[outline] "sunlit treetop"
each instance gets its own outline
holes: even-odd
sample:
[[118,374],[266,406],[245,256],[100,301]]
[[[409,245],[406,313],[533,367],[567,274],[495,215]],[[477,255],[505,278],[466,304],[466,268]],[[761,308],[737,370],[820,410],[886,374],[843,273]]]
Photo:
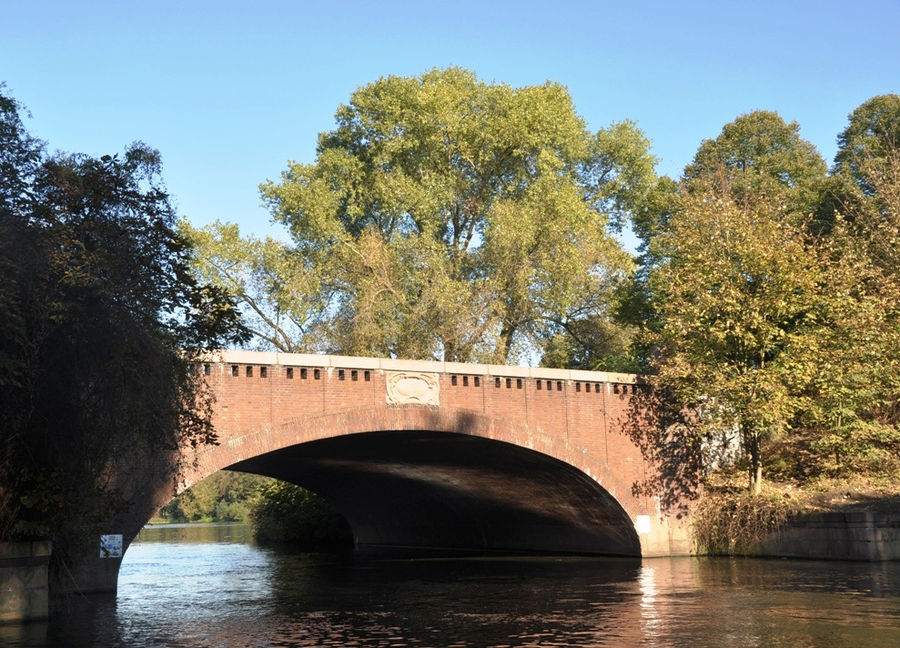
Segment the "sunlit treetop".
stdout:
[[304,263],[321,270],[328,279],[335,347],[343,352],[507,361],[516,344],[535,339],[591,304],[603,309],[603,295],[631,263],[610,232],[612,222],[618,223],[643,199],[655,177],[647,140],[630,121],[593,133],[586,128],[564,86],[553,83],[520,88],[482,82],[465,69],[450,68],[412,77],[386,77],[359,89],[336,112],[336,129],[320,135],[315,164],[290,164],[278,183],[267,182],[260,189],[276,220],[287,225]]

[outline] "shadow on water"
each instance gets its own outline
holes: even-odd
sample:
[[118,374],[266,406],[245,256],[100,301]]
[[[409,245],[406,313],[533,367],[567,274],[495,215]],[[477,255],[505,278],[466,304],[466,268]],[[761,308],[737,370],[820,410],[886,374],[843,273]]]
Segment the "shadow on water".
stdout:
[[[417,609],[431,607],[444,609],[469,608],[483,614],[529,613],[546,608],[548,603],[591,599],[597,602],[611,603],[638,581],[642,563],[633,559],[611,559],[532,557],[455,558],[451,557],[403,559],[352,556],[344,559],[311,555],[278,562],[272,573],[272,587],[288,612],[304,609],[344,609],[388,612],[402,608]],[[428,596],[427,602],[417,595],[426,591]]]
[[0,624],[0,646],[43,646],[47,645],[48,624],[45,622],[34,622],[25,624]]

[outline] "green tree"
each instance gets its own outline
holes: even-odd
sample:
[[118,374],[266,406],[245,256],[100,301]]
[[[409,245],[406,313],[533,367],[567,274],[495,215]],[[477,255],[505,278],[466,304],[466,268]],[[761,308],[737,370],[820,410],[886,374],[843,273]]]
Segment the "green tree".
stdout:
[[601,370],[627,373],[636,371],[638,367],[636,360],[631,354],[631,347],[635,328],[614,322],[608,317],[588,316],[561,323],[559,332],[554,332],[544,345],[541,365],[546,367],[573,368],[589,370]]
[[871,98],[851,113],[847,127],[839,137],[828,207],[833,225],[829,242],[829,285],[842,312],[831,327],[806,347],[808,363],[815,366],[815,378],[809,386],[809,407],[804,421],[808,426],[815,472],[840,476],[849,472],[877,475],[897,470],[900,453],[900,321],[900,137],[900,97],[894,94]]
[[[21,297],[18,283],[34,272],[32,256],[21,254],[18,248],[29,244],[32,236],[22,225],[21,219],[28,209],[30,188],[39,169],[43,154],[43,145],[26,132],[19,116],[20,106],[14,99],[3,94],[4,86],[0,83],[0,202],[0,275],[4,279],[0,284],[0,350],[0,400],[13,419],[7,425],[17,425],[18,416],[12,408],[6,406],[6,398],[10,398],[13,390],[26,384],[29,379],[27,361],[31,352],[27,332],[27,323],[19,306]],[[8,494],[0,488],[0,496]]]
[[864,242],[871,260],[881,268],[887,277],[896,276],[900,273],[900,160],[900,95],[882,95],[868,100],[850,114],[848,126],[838,138],[839,148],[835,158],[833,191],[831,207],[848,221],[850,232]]
[[897,270],[900,266],[900,161],[895,144],[898,116],[894,95],[872,99],[854,112],[842,136],[833,176],[824,178],[824,165],[813,147],[799,138],[797,124],[786,124],[773,112],[750,113],[725,126],[719,138],[704,142],[676,192],[662,180],[635,218],[634,227],[644,241],[640,265],[627,299],[620,301],[620,315],[643,325],[634,345],[656,388],[644,399],[655,404],[657,413],[637,409],[633,417],[635,437],[651,458],[662,465],[675,456],[678,465],[663,465],[659,474],[673,486],[694,485],[682,467],[703,459],[709,469],[733,437],[740,441],[749,467],[751,492],[759,493],[764,464],[784,476],[806,480],[817,476],[890,475],[897,470],[900,453],[900,364],[900,282]]
[[273,542],[298,544],[313,550],[342,551],[352,548],[354,540],[352,531],[347,522],[328,501],[297,485],[287,482],[272,480],[260,486],[259,497],[255,500],[250,516],[256,539],[261,542]]
[[838,149],[833,170],[834,174],[850,176],[863,193],[869,196],[883,192],[884,182],[881,183],[881,192],[876,186],[877,178],[882,178],[889,173],[900,146],[900,95],[888,94],[874,97],[863,103],[850,114],[848,126],[838,137]]
[[[831,174],[827,179],[817,211],[824,230],[828,232],[839,214],[854,231],[861,232],[883,220],[887,230],[881,239],[882,253],[897,248],[897,239],[891,240],[889,205],[884,202],[892,200],[890,186],[896,186],[891,176],[897,173],[897,159],[900,149],[900,95],[880,95],[866,101],[849,115],[848,125],[838,137],[838,148]],[[867,223],[854,224],[857,219],[867,220]],[[891,261],[889,252],[883,260]]]
[[775,112],[757,111],[740,116],[724,126],[720,135],[715,140],[704,140],[693,160],[685,169],[684,177],[688,182],[700,180],[701,191],[710,181],[727,180],[729,192],[738,200],[763,195],[784,197],[788,211],[801,219],[813,212],[820,198],[821,186],[826,174],[826,164],[814,146],[799,136],[799,125],[796,121],[788,124]]
[[[740,116],[726,125],[715,139],[704,140],[678,183],[666,177],[660,178],[644,198],[641,208],[632,213],[632,228],[641,241],[639,262],[628,285],[621,291],[615,316],[622,325],[654,328],[657,317],[655,310],[657,299],[649,285],[649,274],[666,261],[662,247],[650,243],[669,234],[672,219],[682,218],[683,198],[690,193],[705,195],[712,192],[740,203],[746,201],[750,210],[762,198],[784,204],[786,214],[798,222],[811,223],[807,216],[819,207],[826,170],[825,163],[813,145],[799,137],[799,125],[795,122],[788,124],[775,112],[755,111]],[[639,371],[651,371],[650,361],[656,351],[648,343],[648,336],[633,336],[632,351],[633,363]]]
[[248,521],[252,508],[255,507],[262,487],[274,480],[252,474],[228,471],[218,471],[197,483],[173,499],[159,511],[160,517],[173,522],[217,522]]
[[796,445],[802,451],[794,453],[794,477],[861,475],[874,478],[888,476],[900,468],[900,308],[900,285],[895,277],[885,272],[872,257],[872,249],[854,232],[858,227],[839,217],[829,238],[819,243],[826,262],[822,302],[818,315],[827,325],[820,328],[795,350],[795,364],[804,377],[799,393],[803,399],[802,416],[798,417]]
[[794,395],[798,376],[792,350],[805,343],[807,335],[817,327],[817,298],[823,274],[818,255],[804,231],[785,210],[781,201],[749,194],[740,187],[740,198],[710,188],[702,192],[695,189],[682,195],[682,208],[670,219],[667,229],[651,242],[662,263],[650,272],[649,280],[657,321],[645,332],[654,351],[653,365],[658,385],[672,393],[675,407],[696,411],[693,421],[697,435],[709,437],[723,431],[734,431],[749,458],[750,491],[759,493],[762,477],[762,451],[764,442],[785,432],[803,403]]
[[557,83],[517,89],[504,85],[483,83],[463,69],[434,70],[416,78],[387,77],[357,90],[336,115],[337,129],[320,135],[315,164],[291,164],[278,183],[266,182],[261,191],[276,220],[290,227],[297,261],[320,278],[321,293],[328,300],[322,325],[332,351],[457,360],[510,361],[518,351],[565,330],[570,320],[608,317],[608,296],[630,269],[630,260],[609,233],[611,219],[617,222],[642,199],[654,180],[653,162],[642,134],[628,121],[591,134],[574,111],[569,94]]
[[134,144],[122,154],[97,159],[82,155],[45,155],[43,147],[24,132],[15,101],[0,95],[0,158],[4,167],[0,205],[0,240],[2,359],[0,402],[0,538],[51,536],[54,541],[54,566],[67,559],[67,551],[94,533],[94,524],[128,507],[143,477],[177,473],[176,448],[213,442],[208,402],[193,364],[199,352],[242,338],[233,304],[219,289],[195,282],[190,271],[190,247],[173,231],[174,213],[160,182],[159,153],[141,144]]
[[303,259],[286,244],[270,237],[259,239],[252,237],[242,238],[237,225],[215,222],[203,228],[194,228],[183,218],[179,223],[179,230],[191,243],[195,252],[193,268],[199,279],[216,286],[234,296],[240,309],[244,325],[262,347],[289,353],[314,351],[325,347],[320,324],[328,301],[318,277],[306,267]]

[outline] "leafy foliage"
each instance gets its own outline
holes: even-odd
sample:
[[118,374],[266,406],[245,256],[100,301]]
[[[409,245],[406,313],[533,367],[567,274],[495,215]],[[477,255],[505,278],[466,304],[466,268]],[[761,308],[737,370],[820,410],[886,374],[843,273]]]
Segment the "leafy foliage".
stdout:
[[191,247],[173,230],[174,214],[159,178],[160,154],[142,144],[134,144],[122,154],[97,159],[82,155],[46,155],[43,146],[25,133],[14,100],[0,95],[3,178],[0,199],[0,302],[2,306],[0,346],[0,420],[0,538],[51,536],[55,543],[54,556],[59,560],[99,522],[126,508],[144,476],[177,472],[175,449],[215,442],[209,419],[209,403],[191,363],[198,352],[242,338],[233,304],[220,289],[194,281],[190,269]]
[[165,505],[159,512],[159,519],[170,522],[221,522],[248,521],[252,510],[258,500],[261,486],[272,479],[251,474],[227,471],[219,471],[195,484]]
[[[585,315],[560,322],[558,331],[553,331],[544,344],[541,365],[547,367],[570,368],[593,370],[600,368],[606,371],[629,373],[639,371],[638,359],[633,355],[632,345],[634,334],[633,327],[612,321],[607,317]],[[612,309],[616,308],[618,296],[613,294],[610,298]]]
[[287,542],[301,545],[317,550],[341,550],[353,547],[353,534],[344,518],[325,500],[301,487],[287,482],[273,481],[261,486],[259,498],[251,514],[255,537],[262,542]]
[[752,479],[758,480],[761,443],[785,432],[801,404],[790,390],[796,374],[791,351],[817,324],[817,298],[821,269],[815,251],[806,240],[803,229],[790,223],[779,204],[747,197],[741,205],[728,195],[721,196],[711,191],[684,195],[684,209],[671,220],[667,232],[653,240],[665,262],[650,274],[650,286],[656,302],[657,326],[647,334],[657,353],[654,363],[658,382],[671,387],[679,404],[697,409],[693,423],[698,428],[735,429],[751,461]]
[[900,454],[898,423],[898,302],[898,194],[900,162],[891,134],[897,132],[894,96],[872,99],[851,115],[851,124],[842,136],[834,176],[824,179],[824,165],[813,148],[797,137],[797,124],[785,125],[775,113],[750,113],[725,126],[719,138],[704,142],[681,182],[679,193],[663,193],[638,229],[645,237],[641,268],[632,291],[631,321],[643,317],[643,329],[636,341],[652,374],[649,379],[677,418],[654,430],[635,413],[635,434],[667,476],[667,457],[690,456],[709,471],[710,447],[728,447],[728,436],[740,441],[754,494],[759,492],[763,465],[804,482],[820,475],[840,476],[856,471],[892,474]]
[[352,532],[344,518],[326,501],[314,493],[294,484],[252,474],[220,471],[199,482],[167,504],[160,512],[160,520],[175,522],[219,522],[242,521],[252,523],[257,541],[296,544],[313,550],[343,550],[351,548],[353,543]]
[[178,223],[179,232],[190,242],[194,249],[193,270],[201,280],[217,286],[234,296],[240,309],[243,324],[263,348],[270,348],[287,353],[320,350],[325,342],[315,336],[323,333],[317,326],[328,300],[322,293],[321,281],[286,244],[270,237],[261,240],[254,237],[242,238],[237,225],[215,222],[201,229],[193,228],[185,219]]
[[828,331],[806,345],[804,361],[809,364],[812,377],[806,396],[809,404],[802,423],[810,428],[805,431],[817,472],[828,476],[839,476],[861,472],[865,474],[888,474],[900,467],[900,301],[900,149],[886,145],[868,151],[878,156],[872,158],[856,157],[856,170],[865,176],[866,184],[855,189],[856,198],[842,203],[845,212],[835,214],[833,231],[828,243],[829,283],[833,296],[833,308],[840,313]]
[[883,193],[884,187],[877,187],[874,182],[875,178],[884,176],[892,164],[892,159],[900,148],[900,95],[890,94],[873,97],[851,112],[847,128],[838,137],[839,149],[835,157],[834,174],[849,176],[867,196]]
[[795,121],[787,125],[777,113],[766,111],[757,111],[741,116],[723,127],[721,134],[714,140],[704,140],[693,160],[685,169],[684,177],[689,186],[693,180],[701,180],[700,188],[712,181],[727,181],[729,191],[736,200],[741,201],[745,198],[767,196],[773,200],[776,196],[785,201],[785,209],[803,219],[808,215],[818,199],[821,184],[825,178],[826,164],[812,144],[799,137],[799,125]]
[[278,183],[264,183],[261,191],[276,220],[288,226],[294,241],[293,262],[315,277],[318,324],[327,350],[343,353],[506,362],[532,345],[567,332],[574,321],[603,320],[611,324],[609,297],[630,268],[630,261],[608,231],[642,200],[655,178],[647,140],[629,121],[592,134],[587,131],[564,88],[553,83],[520,89],[482,83],[464,69],[433,70],[417,78],[387,77],[360,89],[336,113],[337,129],[321,134],[315,164],[291,164]]

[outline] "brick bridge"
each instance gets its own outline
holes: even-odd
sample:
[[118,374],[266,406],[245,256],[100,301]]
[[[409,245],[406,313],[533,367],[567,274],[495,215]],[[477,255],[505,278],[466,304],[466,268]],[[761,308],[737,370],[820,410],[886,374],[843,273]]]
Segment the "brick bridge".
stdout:
[[[201,367],[215,397],[213,418],[220,445],[202,447],[182,486],[188,486],[223,468],[262,474],[297,483],[327,498],[349,521],[359,550],[390,548],[469,551],[474,553],[539,552],[640,556],[686,554],[690,547],[685,525],[660,512],[657,498],[633,496],[631,485],[646,478],[647,464],[621,428],[635,386],[634,375],[584,371],[355,357],[231,351],[219,353]],[[126,546],[151,515],[175,494],[169,481],[135,497],[137,506],[109,532],[123,534]],[[80,581],[81,590],[114,589],[119,560],[93,562]]]

